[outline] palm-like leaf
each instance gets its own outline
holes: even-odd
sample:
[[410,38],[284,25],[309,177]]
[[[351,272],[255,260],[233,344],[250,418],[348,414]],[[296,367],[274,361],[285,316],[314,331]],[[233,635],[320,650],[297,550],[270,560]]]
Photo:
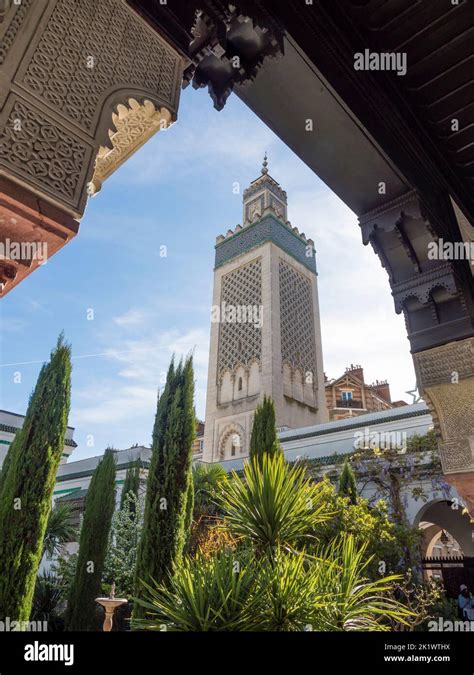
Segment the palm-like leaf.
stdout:
[[[133,622],[136,627],[152,630],[194,631],[300,631],[305,629],[346,631],[363,630],[388,630],[387,618],[405,623],[411,613],[390,595],[399,577],[393,576],[374,581],[367,579],[366,569],[371,560],[366,554],[366,546],[355,547],[353,535],[345,535],[335,541],[325,550],[309,555],[311,534],[315,526],[331,516],[322,498],[321,486],[305,478],[304,468],[288,465],[282,456],[264,454],[260,462],[252,461],[245,465],[243,480],[234,474],[232,479],[219,489],[218,502],[225,513],[225,525],[231,533],[241,538],[244,545],[234,551],[223,551],[210,557],[186,558],[175,570],[173,576],[160,586],[146,586],[147,598],[136,601],[147,609],[147,618]],[[294,547],[302,544],[304,549],[297,552]]]
[[209,559],[199,556],[195,559],[185,558],[173,577],[165,584],[158,586],[143,584],[147,594],[146,599],[135,599],[145,608],[146,618],[134,620],[133,627],[146,630],[171,631],[244,631],[255,629],[259,614],[256,608],[259,600],[257,587],[258,567],[245,561],[239,562],[233,554],[223,552]]
[[43,542],[43,555],[45,552],[50,559],[56,554],[60,554],[65,543],[73,541],[77,533],[73,520],[74,517],[72,507],[68,504],[56,504],[52,510],[49,517]]
[[264,455],[261,462],[248,462],[244,468],[244,478],[240,479],[234,472],[232,479],[220,491],[218,501],[225,514],[226,523],[233,534],[246,538],[260,549],[270,549],[287,544],[291,545],[302,538],[310,536],[312,528],[332,515],[325,512],[325,506],[321,498],[320,486],[311,482],[305,475],[304,468],[296,466],[290,466],[281,455]]
[[324,606],[326,599],[319,589],[317,576],[309,572],[305,553],[287,552],[280,550],[275,553],[272,561],[262,566],[262,572],[260,576],[261,591],[260,596],[264,597],[259,614],[259,630],[268,631],[301,631],[312,625],[313,618],[316,612]]
[[193,468],[194,499],[195,507],[202,509],[208,506],[214,499],[220,484],[228,480],[228,475],[225,469],[220,464],[211,464],[207,465],[199,464]]
[[386,631],[391,629],[386,620],[391,619],[407,624],[407,620],[412,614],[406,607],[388,595],[393,591],[394,583],[402,578],[398,575],[392,575],[371,582],[364,573],[373,558],[366,556],[366,544],[356,548],[353,535],[343,535],[317,556],[313,557],[314,565],[310,573],[315,577],[318,596],[327,598],[324,606],[313,615],[314,630],[337,631]]
[[369,560],[364,559],[364,547],[357,549],[352,536],[346,536],[333,544],[319,556],[310,556],[306,553],[283,549],[273,550],[272,556],[261,560],[241,551],[239,563],[235,553],[222,552],[210,558],[186,558],[166,585],[152,586],[144,584],[147,598],[135,600],[146,609],[146,619],[134,620],[134,627],[150,630],[185,631],[300,631],[307,629],[321,631],[378,631],[389,630],[387,618],[406,624],[411,612],[388,595],[399,577],[392,576],[373,582],[366,579],[364,572]]
[[62,595],[60,585],[57,578],[53,573],[45,572],[37,577],[34,594],[32,608],[32,619],[39,621],[48,620],[55,612],[62,599]]

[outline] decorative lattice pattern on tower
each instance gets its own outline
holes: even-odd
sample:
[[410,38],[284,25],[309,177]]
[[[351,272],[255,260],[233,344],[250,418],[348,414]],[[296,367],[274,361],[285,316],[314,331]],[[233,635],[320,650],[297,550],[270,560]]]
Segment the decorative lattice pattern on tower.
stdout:
[[[262,343],[262,328],[254,321],[229,322],[225,321],[225,312],[222,312],[219,330],[218,375],[227,369],[233,370],[238,364],[246,365],[255,359],[261,361]],[[221,308],[237,307],[242,309],[252,307],[262,311],[262,278],[261,259],[257,259],[240,268],[227,274],[222,277],[221,298]]]
[[304,374],[312,373],[314,379],[316,371],[314,320],[312,306],[313,302],[312,295],[312,289],[310,280],[281,259],[279,265],[281,342],[282,358],[282,363],[287,363],[293,368],[300,368]]

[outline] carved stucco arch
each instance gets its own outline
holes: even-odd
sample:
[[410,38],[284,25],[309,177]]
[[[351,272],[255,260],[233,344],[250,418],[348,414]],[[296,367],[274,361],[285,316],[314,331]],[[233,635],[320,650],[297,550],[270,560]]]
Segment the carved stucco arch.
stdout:
[[255,364],[257,364],[260,372],[262,371],[262,364],[261,359],[254,356],[255,357],[251,357],[246,366],[247,370],[250,372],[251,367]]
[[219,439],[218,448],[218,459],[223,461],[225,452],[225,446],[230,436],[237,435],[240,440],[240,447],[242,453],[244,446],[245,432],[242,426],[237,423],[233,422],[226,426],[220,435]]
[[439,449],[443,472],[448,482],[457,488],[471,514],[474,514],[474,428],[472,422],[472,402],[474,398],[474,338],[468,338],[414,354],[414,361],[419,391],[428,405],[439,441]]
[[177,117],[177,108],[178,100],[171,101],[158,95],[154,92],[148,89],[142,87],[138,87],[132,83],[124,84],[122,83],[109,88],[105,93],[97,107],[97,119],[93,133],[97,146],[109,143],[109,131],[112,125],[112,116],[117,113],[117,107],[121,105],[127,105],[130,99],[134,99],[142,106],[147,100],[152,102],[157,110],[164,107],[169,111],[172,122],[176,121]]
[[232,379],[234,381],[238,370],[242,368],[247,376],[248,376],[253,365],[257,363],[260,373],[262,369],[261,359],[255,356],[253,356],[246,362],[239,360],[234,363],[232,367],[226,366],[219,371],[217,380],[218,386],[222,386],[222,380],[226,373],[229,373]]
[[170,109],[165,106],[157,107],[153,101],[145,97],[139,97],[143,100],[131,97],[124,103],[118,103],[111,115],[107,132],[108,139],[103,144],[99,144],[96,155],[92,175],[88,185],[88,194],[95,195],[101,188],[103,182],[156,133],[161,129],[167,129],[173,122],[174,115]]

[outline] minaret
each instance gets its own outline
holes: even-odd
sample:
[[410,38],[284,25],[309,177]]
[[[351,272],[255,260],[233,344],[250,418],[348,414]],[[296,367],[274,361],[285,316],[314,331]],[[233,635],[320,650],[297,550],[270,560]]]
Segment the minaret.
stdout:
[[247,456],[254,411],[265,394],[271,396],[275,402],[277,425],[281,428],[295,428],[317,424],[328,420],[325,398],[314,242],[287,221],[287,194],[268,173],[268,161],[265,153],[260,176],[252,182],[243,194],[243,224],[216,238],[214,280],[203,461],[212,462]]

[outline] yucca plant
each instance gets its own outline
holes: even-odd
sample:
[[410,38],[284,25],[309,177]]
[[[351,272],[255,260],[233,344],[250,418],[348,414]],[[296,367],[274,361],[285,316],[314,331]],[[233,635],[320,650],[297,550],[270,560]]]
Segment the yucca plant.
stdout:
[[264,631],[302,631],[312,627],[315,615],[324,605],[327,599],[319,588],[317,576],[312,573],[305,553],[279,551],[274,551],[274,556],[271,564],[267,563],[262,566],[259,581],[259,595],[264,598],[259,607],[259,620],[258,629]]
[[232,478],[219,493],[218,501],[225,514],[226,525],[234,535],[244,538],[252,543],[261,551],[287,545],[291,546],[310,536],[312,528],[330,517],[321,498],[321,487],[306,477],[304,467],[290,466],[280,454],[272,456],[264,454],[259,462],[249,462],[245,465],[243,480],[234,472]]
[[146,618],[133,621],[133,627],[138,629],[164,631],[302,631],[310,622],[317,608],[323,606],[324,598],[318,598],[315,578],[307,578],[304,555],[278,551],[273,565],[257,560],[246,551],[237,553],[223,551],[209,559],[199,556],[195,559],[187,557],[168,585],[154,586],[145,585],[147,598],[138,600],[145,610]]
[[262,631],[269,632],[320,631],[390,631],[389,619],[406,624],[411,614],[403,605],[388,596],[399,577],[393,576],[372,582],[365,579],[364,572],[367,562],[363,557],[364,550],[355,548],[352,535],[335,542],[322,556],[311,556],[304,552],[277,550],[271,560],[259,560],[247,552],[221,552],[209,558],[198,556],[195,560],[187,556],[168,584],[150,586],[144,583],[145,598],[135,600],[144,608],[145,618],[133,620],[133,628],[160,631]]
[[31,619],[37,621],[53,621],[57,614],[57,611],[62,599],[62,594],[58,578],[53,574],[49,572],[44,572],[37,577],[33,599]]
[[366,556],[366,543],[356,547],[353,535],[344,534],[315,556],[307,556],[313,563],[309,577],[314,576],[318,596],[326,598],[324,604],[312,617],[313,630],[332,631],[390,631],[389,619],[408,625],[408,619],[414,615],[401,603],[391,597],[396,583],[401,580],[401,575],[391,575],[374,581],[369,579],[366,571],[373,558]]
[[259,462],[250,462],[245,466],[243,480],[236,475],[220,489],[219,502],[225,514],[222,525],[233,538],[233,548],[206,555],[199,553],[195,559],[187,555],[162,584],[143,584],[146,598],[135,600],[142,607],[144,616],[133,622],[134,627],[150,630],[193,631],[285,631],[321,630],[326,631],[389,630],[389,620],[407,623],[410,612],[392,596],[398,577],[392,576],[374,581],[367,580],[366,569],[372,560],[366,553],[366,545],[357,548],[352,535],[345,535],[334,540],[327,549],[318,550],[311,534],[315,525],[331,516],[321,498],[321,487],[305,478],[304,469],[297,466],[290,467],[281,456],[264,455]]
[[143,609],[144,618],[135,618],[132,622],[133,628],[160,631],[246,631],[255,629],[260,621],[258,607],[261,603],[262,585],[257,582],[262,568],[253,561],[246,560],[245,556],[239,560],[234,553],[223,551],[208,559],[200,555],[193,559],[185,556],[176,572],[169,580],[168,584],[154,585],[143,583],[145,591],[145,599],[134,599]]

